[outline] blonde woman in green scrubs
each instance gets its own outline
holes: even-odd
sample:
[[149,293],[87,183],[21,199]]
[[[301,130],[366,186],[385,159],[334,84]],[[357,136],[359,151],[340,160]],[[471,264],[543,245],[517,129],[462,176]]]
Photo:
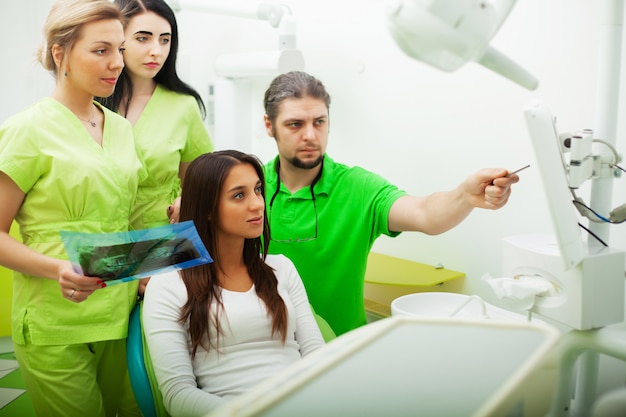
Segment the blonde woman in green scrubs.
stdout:
[[176,63],[178,48],[178,29],[174,13],[164,0],[114,0],[128,21],[125,31],[124,59],[125,66],[113,95],[100,101],[111,109],[118,112],[131,122],[135,138],[148,172],[148,178],[139,185],[136,210],[132,222],[133,228],[140,229],[170,224],[167,209],[180,194],[185,172],[190,162],[200,155],[213,151],[213,145],[202,119],[204,108],[200,95],[180,79],[176,71]]
[[[125,349],[129,314],[136,301],[137,282],[108,287],[98,278],[82,276],[72,270],[59,235],[60,230],[100,233],[127,231],[139,181],[145,173],[135,150],[131,126],[128,121],[93,101],[94,96],[111,95],[123,66],[122,51],[124,39],[120,10],[107,0],[58,0],[53,4],[44,27],[44,41],[40,53],[40,62],[57,80],[52,94],[6,120],[0,127],[0,264],[14,270],[13,287],[12,335],[16,356],[29,394],[38,416],[97,417],[124,415],[118,411],[122,388],[127,377]],[[19,224],[22,243],[8,235],[13,220]]]

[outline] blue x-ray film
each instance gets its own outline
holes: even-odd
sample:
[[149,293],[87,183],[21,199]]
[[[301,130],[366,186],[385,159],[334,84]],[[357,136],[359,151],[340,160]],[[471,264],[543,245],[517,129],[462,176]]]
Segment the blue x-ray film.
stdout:
[[179,270],[209,263],[213,261],[201,240],[192,221],[187,221],[154,228],[124,232],[100,234],[60,231],[61,237],[70,260],[78,272],[86,276],[98,277],[106,282],[108,286],[136,279],[140,279],[171,270]]

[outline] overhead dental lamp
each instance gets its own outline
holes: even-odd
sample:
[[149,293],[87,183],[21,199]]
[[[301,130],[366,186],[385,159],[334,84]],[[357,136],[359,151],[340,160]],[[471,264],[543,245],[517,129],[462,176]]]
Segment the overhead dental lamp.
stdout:
[[395,0],[390,3],[388,14],[389,29],[398,46],[409,56],[447,72],[455,71],[469,61],[475,61],[518,84],[530,90],[537,89],[538,83],[536,78],[516,63],[489,45],[515,3],[515,0]]

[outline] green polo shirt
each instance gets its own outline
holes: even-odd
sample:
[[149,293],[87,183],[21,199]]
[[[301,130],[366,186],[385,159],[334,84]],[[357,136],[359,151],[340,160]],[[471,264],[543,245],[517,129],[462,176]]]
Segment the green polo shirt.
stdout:
[[400,197],[406,194],[380,176],[359,167],[350,167],[335,162],[326,154],[321,177],[314,186],[315,203],[308,186],[292,194],[281,182],[278,193],[272,198],[278,186],[276,166],[278,157],[265,166],[266,184],[266,201],[272,238],[268,252],[284,254],[294,262],[306,288],[309,300],[318,314],[328,322],[338,336],[366,323],[364,303],[364,280],[368,255],[375,240],[382,234],[394,237],[399,234],[388,230],[388,217],[391,206]]
[[[26,195],[15,220],[19,224],[22,242],[34,250],[55,258],[68,259],[58,231],[63,230],[97,233],[127,231],[139,180],[146,174],[136,152],[130,123],[120,116],[104,108],[104,125],[102,146],[98,145],[76,117],[68,109],[52,98],[44,98],[25,110],[6,120],[0,127],[0,170],[10,177]],[[126,338],[129,313],[136,301],[137,281],[97,290],[83,303],[73,303],[63,298],[57,281],[14,272],[13,287],[12,334],[14,342],[23,346],[27,332],[33,345],[62,345]]]

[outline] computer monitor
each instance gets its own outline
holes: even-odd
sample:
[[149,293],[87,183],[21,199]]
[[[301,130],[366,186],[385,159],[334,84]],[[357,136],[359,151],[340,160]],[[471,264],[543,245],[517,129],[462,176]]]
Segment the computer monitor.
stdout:
[[407,316],[392,316],[347,333],[236,399],[209,415],[213,417],[254,416],[258,417],[379,416],[411,417],[416,415],[433,417],[464,416],[545,415],[550,401],[550,389],[556,381],[556,369],[550,362],[561,335],[554,327],[529,322]]

